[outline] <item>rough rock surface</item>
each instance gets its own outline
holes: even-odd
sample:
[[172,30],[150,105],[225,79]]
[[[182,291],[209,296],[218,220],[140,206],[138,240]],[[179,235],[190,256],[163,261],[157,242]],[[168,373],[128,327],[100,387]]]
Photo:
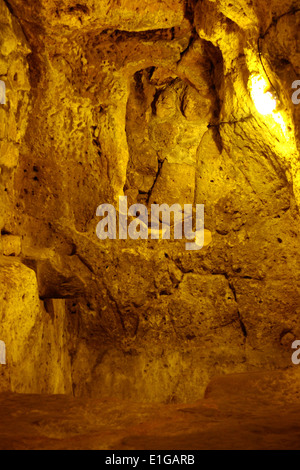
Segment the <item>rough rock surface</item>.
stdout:
[[[300,109],[291,102],[291,85],[299,76],[299,11],[296,0],[215,1],[151,0],[94,1],[0,0],[0,78],[7,84],[7,104],[0,106],[0,221],[2,258],[11,260],[11,265],[0,262],[0,339],[8,342],[8,363],[0,389],[21,392],[72,393],[76,396],[109,397],[170,403],[200,400],[212,376],[255,370],[291,367],[291,343],[300,337],[299,203],[300,199],[299,155]],[[184,241],[99,241],[96,236],[96,208],[102,203],[116,203],[117,197],[126,194],[130,203],[205,203],[207,246],[199,252],[186,252]],[[258,113],[249,93],[249,77],[266,72],[278,91],[285,128]]]
[[65,393],[69,394],[72,392],[70,360],[67,347],[65,307],[65,300],[51,300],[45,305],[40,301],[39,296],[36,276],[34,271],[20,263],[3,259],[0,264],[0,281],[2,287],[0,297],[0,336],[6,345],[7,356],[6,358],[7,366],[3,365],[0,370],[1,378],[1,391],[6,390],[21,393]]

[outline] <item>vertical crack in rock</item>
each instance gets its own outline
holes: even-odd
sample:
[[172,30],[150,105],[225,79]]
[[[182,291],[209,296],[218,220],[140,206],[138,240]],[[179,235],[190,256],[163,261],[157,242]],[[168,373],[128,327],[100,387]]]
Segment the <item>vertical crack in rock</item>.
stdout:
[[155,176],[153,184],[148,193],[147,198],[147,204],[149,204],[150,200],[156,184],[158,180],[161,173],[162,168],[165,160],[163,161],[158,161],[158,170]]

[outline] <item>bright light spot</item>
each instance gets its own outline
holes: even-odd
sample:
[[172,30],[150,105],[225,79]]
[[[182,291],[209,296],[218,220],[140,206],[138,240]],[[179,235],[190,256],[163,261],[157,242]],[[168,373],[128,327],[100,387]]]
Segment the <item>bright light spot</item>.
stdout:
[[265,79],[261,76],[252,76],[250,85],[251,89],[251,96],[256,108],[259,113],[265,116],[272,114],[276,110],[277,102],[271,92],[265,91],[268,89],[268,85]]

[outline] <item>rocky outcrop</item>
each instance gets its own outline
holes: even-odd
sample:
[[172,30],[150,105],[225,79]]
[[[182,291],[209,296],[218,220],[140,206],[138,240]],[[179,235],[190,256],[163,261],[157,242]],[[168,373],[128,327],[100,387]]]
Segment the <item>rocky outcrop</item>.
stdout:
[[[298,321],[300,293],[299,249],[299,148],[300,108],[291,103],[292,83],[299,75],[299,39],[297,35],[300,14],[292,0],[264,2],[192,1],[153,1],[89,2],[26,2],[19,0],[0,1],[0,77],[7,85],[7,104],[0,106],[1,211],[0,215],[3,293],[11,292],[10,300],[2,299],[2,317],[10,319],[2,331],[12,363],[9,380],[14,391],[72,392],[76,395],[107,396],[162,402],[186,401],[201,397],[212,376],[261,368],[272,369],[291,366],[291,343],[300,336]],[[96,209],[102,203],[116,204],[117,197],[126,194],[130,203],[205,204],[206,244],[200,252],[186,252],[184,241],[98,240]],[[251,79],[255,75],[263,75],[280,102],[279,120],[259,114],[251,95]],[[23,294],[31,299],[27,307],[22,302]],[[10,286],[10,278],[25,280]],[[8,339],[11,328],[16,337]],[[19,317],[25,324],[19,330]],[[11,349],[12,341],[20,354]],[[13,263],[7,268],[7,257]]]

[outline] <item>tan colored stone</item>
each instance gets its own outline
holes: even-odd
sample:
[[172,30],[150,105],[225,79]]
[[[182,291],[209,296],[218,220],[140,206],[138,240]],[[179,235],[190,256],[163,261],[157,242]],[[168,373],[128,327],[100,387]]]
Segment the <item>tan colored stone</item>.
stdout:
[[11,142],[5,141],[0,142],[0,165],[2,165],[8,168],[14,168],[17,166],[19,159],[19,152],[18,147]]
[[8,66],[7,61],[0,57],[0,76],[5,75],[7,74]]
[[8,377],[11,390],[20,393],[39,393],[43,392],[62,393],[70,391],[70,377],[68,377],[68,360],[64,356],[66,352],[61,328],[64,323],[63,315],[63,309],[59,306],[53,310],[53,319],[44,311],[42,303],[39,299],[35,272],[19,263],[13,262],[9,263],[1,260],[0,271],[1,292],[0,297],[0,339],[5,342],[7,351],[7,368],[6,373]]
[[17,49],[17,42],[16,38],[13,33],[9,27],[10,26],[1,26],[0,35],[0,53],[4,56],[6,57]]
[[21,242],[20,237],[16,236],[9,235],[5,235],[1,237],[1,238],[3,253],[6,256],[19,256],[21,252]]

